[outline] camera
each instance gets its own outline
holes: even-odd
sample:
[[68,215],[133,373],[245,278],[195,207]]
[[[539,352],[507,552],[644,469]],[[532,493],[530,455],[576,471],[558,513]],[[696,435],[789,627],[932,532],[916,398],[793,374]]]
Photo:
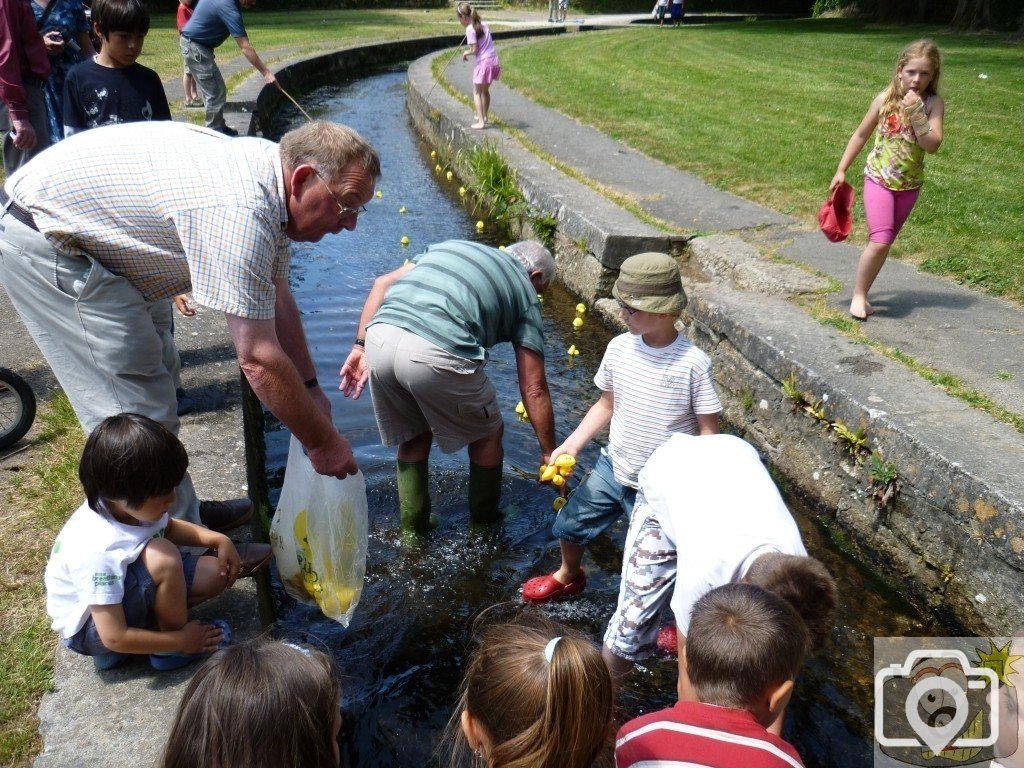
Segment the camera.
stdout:
[[990,668],[972,665],[963,651],[954,649],[917,649],[908,653],[904,661],[881,668],[875,673],[875,737],[883,753],[901,762],[922,766],[963,766],[993,760],[1000,727],[999,675]]

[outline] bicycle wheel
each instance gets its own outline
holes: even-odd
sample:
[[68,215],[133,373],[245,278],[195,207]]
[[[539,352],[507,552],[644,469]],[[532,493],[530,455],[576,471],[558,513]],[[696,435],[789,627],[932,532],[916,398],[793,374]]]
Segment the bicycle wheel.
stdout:
[[33,392],[27,383],[14,372],[0,367],[0,449],[4,449],[14,444],[24,436],[32,425],[36,411],[36,400]]

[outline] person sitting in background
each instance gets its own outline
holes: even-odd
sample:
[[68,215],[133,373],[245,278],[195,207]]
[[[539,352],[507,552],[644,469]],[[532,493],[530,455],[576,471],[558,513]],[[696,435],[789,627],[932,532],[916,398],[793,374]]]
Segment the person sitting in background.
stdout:
[[756,585],[733,583],[709,591],[694,604],[686,647],[679,655],[678,703],[672,708],[642,716],[625,724],[618,733],[615,751],[616,768],[639,768],[643,766],[702,766],[706,768],[800,768],[803,764],[796,750],[786,741],[767,730],[785,708],[808,649],[809,635],[803,620],[786,600]]
[[611,679],[595,645],[552,622],[539,622],[535,625],[512,623],[486,627],[464,673],[459,705],[449,724],[449,740],[456,762],[471,750],[475,756],[473,765],[489,768],[589,768],[610,749],[614,697]]
[[195,768],[200,765],[221,768],[337,768],[341,759],[337,738],[342,724],[339,677],[332,659],[318,650],[292,643],[258,640],[232,646],[215,654],[198,669],[182,696],[159,768]]
[[[269,544],[241,544],[242,556],[227,536],[190,523],[169,518],[168,511],[189,462],[181,442],[163,426],[143,416],[128,413],[107,418],[88,436],[79,467],[79,475],[87,500],[70,518],[56,538],[45,574],[47,611],[66,646],[75,652],[93,657],[96,669],[111,669],[135,654],[149,654],[152,667],[161,670],[174,669],[216,649],[231,639],[225,623],[206,624],[188,620],[188,609],[229,589],[237,578],[250,575],[270,561]],[[179,546],[210,548],[217,556],[198,556],[179,550]]]

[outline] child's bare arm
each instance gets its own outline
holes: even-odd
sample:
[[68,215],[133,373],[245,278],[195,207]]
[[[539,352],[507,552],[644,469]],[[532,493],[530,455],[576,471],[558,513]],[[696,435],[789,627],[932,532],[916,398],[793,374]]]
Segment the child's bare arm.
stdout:
[[880,93],[872,102],[866,114],[848,142],[829,187],[830,191],[845,181],[845,174],[865,145],[877,126],[882,103],[882,97]]
[[601,396],[588,411],[578,426],[563,443],[552,452],[552,460],[563,454],[575,456],[603,429],[610,423],[613,411],[614,396],[612,391],[603,391]]
[[720,411],[712,414],[695,414],[699,430],[699,435],[710,435],[719,433]]
[[230,588],[236,580],[240,566],[240,558],[232,541],[225,535],[185,521],[171,518],[165,532],[165,538],[172,543],[181,546],[190,546],[203,547],[216,550],[221,574],[226,580],[226,588]]
[[110,651],[131,654],[168,653],[212,653],[223,638],[220,628],[193,620],[180,629],[172,631],[160,631],[127,627],[122,604],[90,606],[90,612],[98,634],[104,646]]

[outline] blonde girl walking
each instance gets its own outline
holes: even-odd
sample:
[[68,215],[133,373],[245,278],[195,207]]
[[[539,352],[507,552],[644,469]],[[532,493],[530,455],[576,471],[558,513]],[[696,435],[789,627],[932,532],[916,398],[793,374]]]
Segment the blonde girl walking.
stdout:
[[875,311],[868,300],[868,293],[887,257],[892,244],[917,201],[924,178],[924,153],[936,153],[942,142],[944,103],[938,93],[941,64],[941,53],[932,41],[920,40],[907,45],[900,54],[890,85],[873,100],[864,118],[849,140],[829,187],[830,192],[846,180],[845,174],[874,132],[875,141],[866,161],[863,198],[869,231],[869,241],[859,260],[853,295],[849,310],[851,317],[863,322]]
[[460,23],[466,28],[466,38],[469,48],[463,55],[462,60],[467,62],[469,55],[475,55],[476,61],[473,77],[476,120],[470,127],[474,129],[484,129],[488,127],[488,115],[490,102],[489,85],[500,78],[501,67],[491,34],[487,25],[482,22],[479,15],[468,2],[461,2],[457,7],[457,13]]

